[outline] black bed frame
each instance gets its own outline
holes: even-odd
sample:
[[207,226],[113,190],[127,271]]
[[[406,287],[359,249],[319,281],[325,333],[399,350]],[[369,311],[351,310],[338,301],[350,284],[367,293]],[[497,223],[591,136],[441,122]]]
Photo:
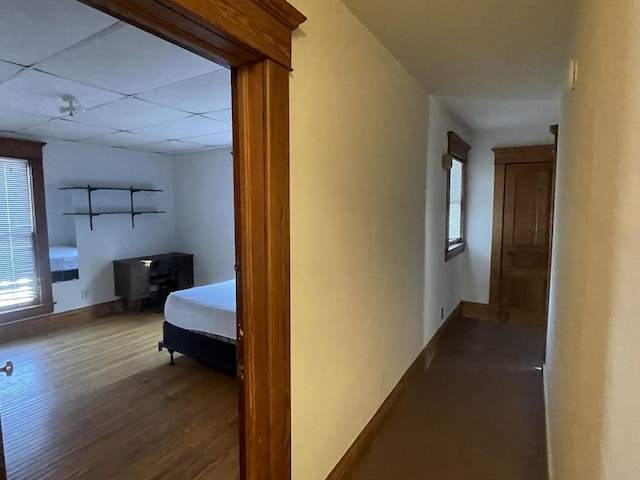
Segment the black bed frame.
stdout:
[[167,349],[171,357],[170,363],[174,366],[174,353],[178,352],[190,357],[203,363],[208,366],[215,368],[233,376],[237,376],[237,365],[236,344],[225,342],[212,337],[188,330],[177,327],[165,321],[163,324],[163,340],[158,343],[158,351],[162,351],[163,347]]

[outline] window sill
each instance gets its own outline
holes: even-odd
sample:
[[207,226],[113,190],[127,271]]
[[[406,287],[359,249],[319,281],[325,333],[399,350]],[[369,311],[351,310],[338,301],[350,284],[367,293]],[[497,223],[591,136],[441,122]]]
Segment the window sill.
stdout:
[[458,243],[450,245],[445,252],[445,261],[447,261],[457,256],[465,251],[466,247],[466,242],[460,242],[462,243]]
[[0,325],[22,320],[38,316],[52,313],[54,309],[54,304],[38,304],[30,306],[2,312],[0,312]]

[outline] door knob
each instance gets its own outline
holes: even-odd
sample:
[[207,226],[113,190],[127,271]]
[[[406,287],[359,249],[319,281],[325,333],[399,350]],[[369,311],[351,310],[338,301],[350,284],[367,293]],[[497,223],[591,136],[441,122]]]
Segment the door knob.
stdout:
[[9,378],[13,373],[14,369],[13,362],[9,361],[8,361],[4,367],[0,368],[0,372],[4,372]]

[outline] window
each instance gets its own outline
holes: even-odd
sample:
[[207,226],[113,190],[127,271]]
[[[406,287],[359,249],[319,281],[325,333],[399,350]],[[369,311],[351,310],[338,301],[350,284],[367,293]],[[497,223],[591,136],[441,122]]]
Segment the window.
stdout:
[[42,143],[11,139],[0,139],[0,323],[16,320],[52,312],[51,282],[48,265],[48,248],[42,172]]
[[466,246],[465,239],[465,193],[467,160],[470,146],[465,142],[454,132],[448,132],[448,151],[444,158],[443,165],[448,172],[447,177],[447,219],[445,261],[463,252]]

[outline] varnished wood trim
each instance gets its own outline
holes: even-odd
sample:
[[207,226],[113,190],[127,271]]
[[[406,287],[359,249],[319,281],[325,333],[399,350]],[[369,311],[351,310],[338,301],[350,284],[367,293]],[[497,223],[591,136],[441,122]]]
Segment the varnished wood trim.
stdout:
[[80,0],[83,2],[156,35],[178,44],[205,57],[227,66],[240,67],[268,58],[273,60],[287,68],[291,68],[291,33],[305,20],[304,16],[284,0],[270,0],[260,2],[253,0]]
[[555,162],[555,145],[540,145],[538,146],[510,147],[492,149],[495,155],[495,164],[536,163]]
[[11,138],[0,138],[0,156],[5,157],[27,160],[31,174],[32,192],[33,196],[35,252],[38,278],[38,287],[39,303],[28,307],[0,313],[0,324],[47,313],[51,313],[53,309],[53,298],[51,282],[48,235],[44,180],[42,163],[43,159],[42,152],[45,143]]
[[340,480],[361,455],[370,441],[377,433],[385,418],[390,412],[408,385],[416,381],[422,371],[428,368],[441,345],[446,332],[452,321],[462,315],[462,303],[460,303],[443,324],[407,370],[365,427],[347,450],[343,456],[327,477],[326,480]]
[[488,320],[493,319],[490,313],[489,306],[490,305],[486,304],[464,301],[461,303],[462,307],[462,315],[466,318],[476,319],[481,320]]
[[291,464],[290,439],[289,244],[289,105],[285,94],[288,90],[289,75],[287,69],[268,60],[234,72],[233,78],[234,107],[239,113],[234,121],[234,160],[236,175],[236,210],[240,223],[237,230],[237,263],[239,267],[239,291],[242,314],[238,321],[240,331],[245,333],[238,341],[240,367],[245,372],[240,402],[241,427],[245,440],[245,478],[290,478]]
[[507,165],[512,164],[556,162],[556,153],[554,145],[542,145],[538,146],[530,146],[499,148],[494,148],[495,160],[494,187],[493,214],[491,261],[490,276],[489,313],[492,318],[500,318],[501,293],[500,289],[502,269],[502,256],[506,171]]
[[36,160],[42,160],[42,150],[46,143],[28,140],[2,137],[0,140],[0,156],[19,159]]
[[256,3],[269,12],[275,17],[279,19],[292,30],[298,29],[299,25],[306,21],[306,17],[300,12],[287,2],[283,0],[254,0]]
[[468,159],[468,153],[472,147],[468,143],[463,140],[460,136],[453,131],[449,131],[447,134],[448,138],[448,153],[453,156],[462,161],[466,162]]
[[73,328],[85,325],[94,320],[121,313],[123,312],[123,303],[120,299],[112,302],[103,303],[60,313],[43,315],[0,325],[0,342],[4,342],[19,339],[50,333],[65,329]]
[[489,302],[490,314],[497,318],[499,313],[500,297],[500,283],[501,279],[503,232],[504,210],[504,196],[505,190],[506,168],[505,164],[495,164],[494,183],[492,240],[490,278],[490,297]]

